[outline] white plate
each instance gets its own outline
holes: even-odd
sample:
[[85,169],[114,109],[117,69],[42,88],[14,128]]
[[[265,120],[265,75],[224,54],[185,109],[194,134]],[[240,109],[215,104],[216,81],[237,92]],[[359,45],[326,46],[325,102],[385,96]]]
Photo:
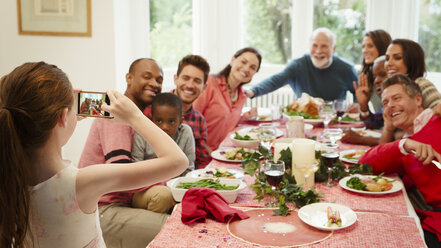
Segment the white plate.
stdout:
[[[351,178],[355,176],[347,176],[349,177],[342,178],[339,182],[340,187],[341,187],[349,191],[350,191],[363,194],[374,195],[382,195],[387,194],[394,193],[401,190],[403,188],[403,184],[399,181],[396,180],[392,182],[393,186],[390,190],[386,191],[377,192],[365,191],[353,189],[346,186],[346,182]],[[383,177],[384,179],[389,180],[394,180],[394,179],[386,177]],[[373,175],[372,176],[368,176],[364,175],[364,176],[372,178],[377,177]]]
[[[239,163],[243,161],[241,160],[230,160],[225,158],[225,153],[232,150],[239,149],[241,148],[235,148],[229,147],[231,148],[220,148],[217,150],[216,150],[211,153],[211,157],[217,160],[224,161],[224,162],[228,162]],[[253,152],[256,150],[248,149],[244,148],[244,150],[249,152]]]
[[358,163],[358,159],[363,155],[359,155],[358,157],[351,158],[353,159],[343,157],[346,156],[346,155],[360,151],[366,151],[364,150],[344,150],[346,151],[341,151],[340,154],[340,160],[344,162],[351,163],[355,164]]
[[[204,169],[200,169],[191,171],[186,174],[186,177],[197,178],[215,178],[214,174],[216,173],[216,168],[210,168],[212,169],[205,168]],[[244,174],[241,172],[240,171],[227,169],[227,173],[228,172],[234,175],[231,175],[237,179],[242,179],[244,178]],[[214,173],[210,174],[212,173],[206,173],[210,171]],[[228,178],[226,177],[219,177],[222,178]]]
[[[342,229],[350,226],[356,222],[357,216],[353,210],[346,206],[334,203],[313,203],[303,207],[298,211],[298,215],[301,220],[307,224],[311,226],[321,230],[330,231]],[[334,211],[338,210],[342,221],[342,226],[338,227],[336,224],[332,224],[329,228],[327,224],[328,222],[327,212],[328,206]]]
[[[246,127],[237,131],[241,136],[243,136],[247,134],[253,139],[257,139],[258,131],[259,127]],[[277,128],[276,129],[276,137],[279,137],[283,136],[283,131]],[[235,133],[235,131],[231,136],[232,139],[234,139]]]
[[381,132],[377,132],[372,130],[367,129],[363,130],[352,129],[353,131],[358,133],[359,134],[363,136],[378,138],[382,137],[381,136]]

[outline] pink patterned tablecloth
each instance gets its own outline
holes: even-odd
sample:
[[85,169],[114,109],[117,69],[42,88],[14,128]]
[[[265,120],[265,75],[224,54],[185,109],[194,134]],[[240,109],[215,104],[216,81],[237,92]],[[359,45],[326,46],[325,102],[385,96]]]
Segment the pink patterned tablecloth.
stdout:
[[[342,248],[349,247],[394,247],[407,248],[424,247],[424,242],[420,235],[414,218],[410,217],[392,215],[377,213],[373,213],[357,212],[358,219],[356,223],[348,228],[337,231],[328,239],[313,245],[301,246],[304,247],[338,247]],[[204,223],[198,223],[190,226],[184,225],[181,221],[181,205],[179,204],[167,221],[160,232],[150,244],[148,247],[153,248],[174,247],[178,248],[207,247],[259,247],[239,240],[231,236],[228,232],[225,224],[209,219]]]
[[[323,202],[333,202],[348,206],[357,213],[357,222],[350,227],[335,232],[329,239],[316,244],[302,247],[406,247],[425,247],[414,217],[410,217],[408,211],[403,191],[384,195],[364,195],[347,191],[339,186],[328,187],[321,183],[315,183],[316,191],[323,194]],[[228,232],[225,224],[208,219],[206,223],[200,223],[190,226],[184,225],[181,221],[181,206],[179,203],[160,232],[148,246],[152,248],[167,247],[180,247],[184,248],[199,247],[257,247],[234,238]],[[240,207],[244,209],[265,207],[265,203],[269,202],[271,198],[267,197],[260,202],[253,200],[255,192],[248,187],[239,192],[236,202],[230,205],[234,207]],[[219,161],[213,159],[207,168],[216,168],[223,167],[241,171],[241,163],[231,163]],[[340,143],[339,150],[356,149],[367,149],[369,147]],[[308,137],[315,136],[319,137],[324,128],[315,127],[308,133]],[[221,143],[220,147],[232,147],[233,145],[228,135],[225,140]],[[249,185],[254,183],[255,178],[246,174],[244,180]],[[241,124],[236,130],[242,129],[248,125]],[[285,134],[286,130],[282,124],[280,128]],[[341,127],[351,127],[349,124]],[[294,210],[291,214],[298,214]]]

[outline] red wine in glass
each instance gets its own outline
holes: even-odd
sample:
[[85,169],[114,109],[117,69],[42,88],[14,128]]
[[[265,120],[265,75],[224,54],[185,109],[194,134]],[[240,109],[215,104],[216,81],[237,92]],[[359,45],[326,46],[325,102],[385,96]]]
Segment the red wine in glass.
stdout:
[[332,180],[331,172],[334,165],[339,159],[339,154],[337,153],[322,153],[321,156],[326,167],[327,165],[328,169],[328,179],[326,185],[327,186],[333,186],[335,185]]
[[282,179],[284,174],[284,172],[277,170],[268,170],[270,171],[265,171],[266,180],[270,185],[275,187],[278,186]]
[[336,113],[337,117],[342,117],[344,115],[345,111],[337,110]]

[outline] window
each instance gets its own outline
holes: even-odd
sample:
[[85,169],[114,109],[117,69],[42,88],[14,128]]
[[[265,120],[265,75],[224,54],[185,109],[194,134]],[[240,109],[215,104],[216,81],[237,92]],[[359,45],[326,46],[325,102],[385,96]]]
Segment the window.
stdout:
[[314,15],[313,19],[314,23],[313,25],[314,29],[321,27],[326,27],[333,31],[336,34],[337,38],[336,54],[341,57],[355,64],[361,63],[362,59],[361,55],[362,47],[361,45],[362,41],[363,32],[365,29],[365,18],[366,8],[364,0],[314,0]]
[[244,33],[243,37],[245,46],[251,46],[257,48],[261,53],[266,64],[285,64],[291,60],[291,43],[291,12],[292,5],[291,0],[281,0],[277,1],[273,0],[244,0],[243,3],[244,17],[243,21]]
[[421,0],[420,13],[419,38],[419,44],[423,47],[425,54],[426,58],[425,59],[428,71],[434,71],[441,72],[441,60],[439,59],[441,55],[441,0]]
[[188,54],[192,53],[192,1],[170,0],[150,0],[149,4],[150,10],[150,56],[155,59],[164,67],[176,67],[181,58]]

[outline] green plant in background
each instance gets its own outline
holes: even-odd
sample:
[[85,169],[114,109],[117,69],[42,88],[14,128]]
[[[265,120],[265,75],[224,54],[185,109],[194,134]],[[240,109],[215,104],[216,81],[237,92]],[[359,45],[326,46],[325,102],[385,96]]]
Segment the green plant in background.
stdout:
[[285,64],[291,60],[291,9],[292,7],[291,0],[246,0],[244,2],[246,11],[245,18],[245,27],[246,33],[245,40],[245,44],[258,48],[262,55],[265,63],[274,64]]
[[365,30],[365,18],[366,8],[364,0],[314,0],[314,11],[313,28],[315,29],[319,27],[326,27],[333,31],[337,35],[336,48],[336,54],[341,57],[355,64],[360,64],[362,60],[361,56],[363,31]]
[[422,0],[421,3],[420,14],[419,37],[419,44],[423,47],[425,54],[426,58],[425,59],[428,71],[441,71],[441,60],[439,59],[441,55],[441,0]]
[[151,57],[158,61],[161,66],[166,67],[176,67],[180,59],[186,55],[192,53],[192,1],[170,0],[150,0],[150,45]]

